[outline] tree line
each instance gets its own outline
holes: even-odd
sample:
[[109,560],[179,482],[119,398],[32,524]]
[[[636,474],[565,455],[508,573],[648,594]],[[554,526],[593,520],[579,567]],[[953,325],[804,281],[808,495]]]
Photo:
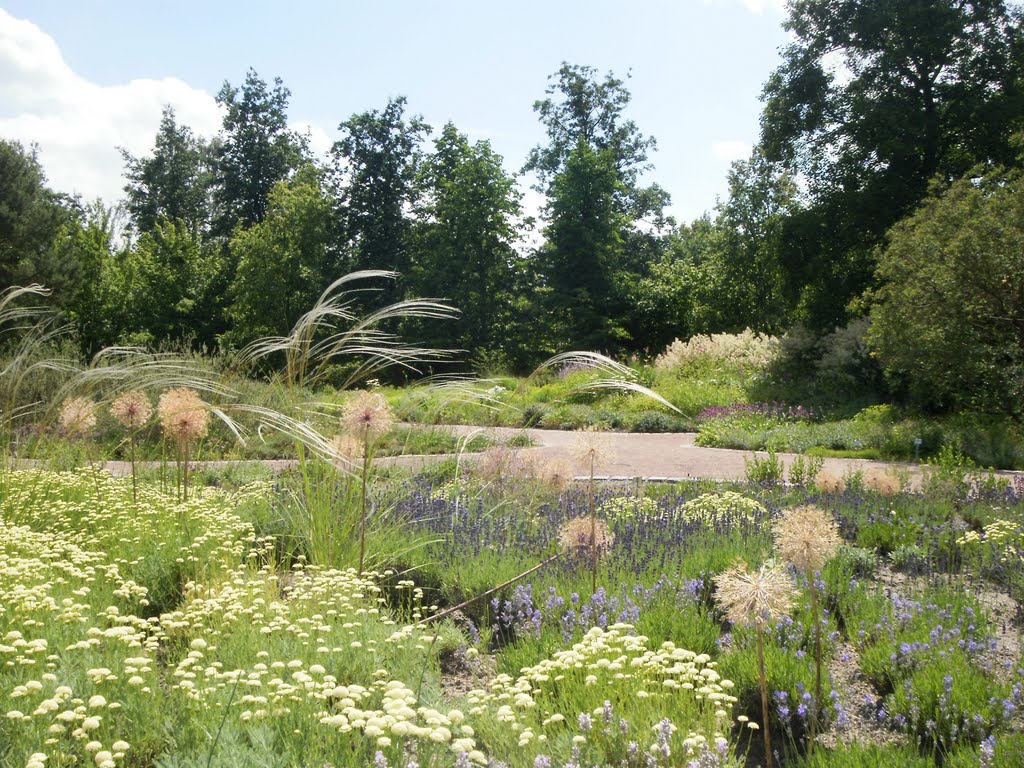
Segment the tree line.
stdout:
[[[1023,221],[999,215],[1020,198],[1024,115],[1024,39],[1020,6],[996,0],[790,0],[785,26],[792,37],[764,88],[759,140],[748,158],[731,165],[727,197],[694,222],[678,224],[665,214],[670,195],[647,179],[656,142],[630,119],[627,82],[586,66],[564,63],[533,107],[547,134],[522,165],[545,198],[541,223],[525,217],[517,179],[487,141],[472,141],[451,122],[434,131],[399,98],[344,120],[326,161],[314,159],[306,137],[287,128],[288,88],[250,71],[241,85],[225,84],[216,98],[225,112],[220,133],[201,138],[166,108],[149,155],[124,155],[126,221],[119,226],[117,208],[70,199],[47,188],[34,150],[0,141],[0,276],[5,284],[44,281],[72,321],[85,354],[114,343],[231,348],[261,336],[284,334],[333,279],[357,269],[393,269],[402,276],[365,305],[415,296],[445,297],[463,313],[455,322],[412,321],[400,330],[436,346],[465,350],[464,359],[477,369],[522,369],[558,350],[590,348],[615,355],[655,353],[676,337],[751,328],[776,335],[797,325],[821,337],[856,321],[863,328],[894,389],[933,407],[966,405],[1014,411],[1011,371],[1024,368],[1024,308],[1017,275],[1024,273]],[[974,302],[956,300],[985,274]],[[990,225],[966,242],[960,234],[982,221]],[[986,400],[972,393],[980,382],[995,394]],[[999,254],[966,252],[980,242]],[[959,314],[933,308],[953,301]]]

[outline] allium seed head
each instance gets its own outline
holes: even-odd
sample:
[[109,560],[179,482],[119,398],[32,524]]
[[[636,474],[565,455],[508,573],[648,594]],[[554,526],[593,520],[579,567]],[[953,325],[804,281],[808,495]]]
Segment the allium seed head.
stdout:
[[818,490],[824,493],[831,494],[840,494],[844,492],[846,486],[845,482],[842,478],[827,470],[822,470],[816,477],[814,483]]
[[146,423],[152,415],[153,409],[148,397],[141,390],[131,390],[120,395],[111,403],[110,412],[114,419],[127,429],[138,429]]
[[394,419],[387,402],[381,394],[366,391],[361,391],[345,404],[341,420],[343,429],[362,439],[370,439],[386,433],[392,426]]
[[578,432],[578,436],[571,447],[574,458],[588,469],[610,462],[615,457],[609,438],[602,432],[592,429],[585,429]]
[[902,484],[900,480],[892,474],[878,470],[871,470],[865,474],[864,481],[865,486],[875,491],[884,497],[889,498],[893,497],[899,494],[902,489]]
[[792,608],[794,600],[793,584],[787,571],[780,565],[770,561],[761,565],[758,569],[751,571],[745,563],[738,563],[715,577],[716,599],[731,623],[741,625],[755,625],[763,627],[789,612]]
[[70,435],[83,435],[96,426],[96,404],[90,399],[83,397],[77,397],[66,400],[62,406],[60,416],[60,423],[65,432]]
[[161,395],[158,405],[158,413],[162,428],[167,436],[181,444],[188,444],[206,435],[209,423],[209,413],[207,404],[201,399],[196,391],[189,388],[181,387],[168,390]]
[[567,461],[561,458],[556,457],[547,462],[541,469],[540,474],[540,478],[541,482],[552,490],[560,493],[566,489],[573,480],[575,475],[572,465]]
[[610,551],[611,547],[614,542],[614,535],[610,530],[605,522],[584,517],[579,517],[570,520],[563,524],[559,531],[559,542],[563,550],[570,554],[583,553],[590,553],[595,547],[599,556]]
[[776,549],[781,558],[803,572],[812,574],[820,569],[835,553],[842,542],[836,522],[830,514],[820,508],[808,505],[792,508],[785,511],[774,527]]

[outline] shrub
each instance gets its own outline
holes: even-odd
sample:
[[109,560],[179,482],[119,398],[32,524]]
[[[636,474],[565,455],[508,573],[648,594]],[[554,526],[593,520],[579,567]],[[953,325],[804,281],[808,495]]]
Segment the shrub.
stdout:
[[778,341],[775,337],[759,334],[749,328],[737,334],[729,334],[695,335],[685,342],[679,339],[674,340],[655,361],[655,367],[664,370],[676,370],[697,359],[705,358],[737,365],[745,369],[763,370],[773,361],[777,353]]
[[630,425],[630,430],[634,432],[645,433],[660,433],[677,431],[678,425],[678,421],[666,414],[655,411],[645,411],[637,415]]
[[782,463],[775,452],[769,451],[766,458],[760,458],[755,454],[749,459],[745,458],[745,475],[748,482],[753,483],[773,485],[781,483],[784,478],[784,468]]

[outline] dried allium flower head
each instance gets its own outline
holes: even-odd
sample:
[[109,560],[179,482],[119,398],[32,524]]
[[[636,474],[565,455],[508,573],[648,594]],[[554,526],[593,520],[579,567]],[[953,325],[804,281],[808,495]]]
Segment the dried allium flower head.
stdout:
[[782,558],[804,573],[815,573],[835,554],[842,542],[836,522],[829,513],[815,506],[807,505],[785,510],[774,527],[774,534],[777,551]]
[[822,470],[816,477],[814,483],[818,490],[824,493],[833,494],[840,494],[844,492],[846,486],[845,482],[842,478],[827,470]]
[[564,459],[556,457],[548,461],[540,470],[540,479],[542,483],[551,489],[557,492],[562,492],[569,486],[574,479],[575,474],[572,465]]
[[791,611],[794,600],[794,587],[789,575],[781,565],[768,561],[752,572],[745,563],[740,562],[715,577],[716,600],[725,611],[728,619],[732,624],[765,626]]
[[559,542],[563,550],[571,554],[589,554],[596,545],[598,556],[608,552],[614,542],[614,535],[610,530],[605,522],[587,517],[578,517],[569,520],[563,524],[559,531]]
[[871,470],[865,474],[864,481],[865,486],[888,498],[898,495],[902,489],[902,482],[895,476],[889,473],[878,470]]
[[345,404],[341,420],[343,429],[362,439],[370,439],[386,433],[395,422],[389,406],[383,395],[367,391],[361,391]]
[[84,397],[69,398],[63,403],[60,414],[60,423],[65,432],[69,435],[83,435],[96,425],[96,404],[91,400]]
[[574,458],[588,470],[611,461],[614,457],[610,440],[607,435],[595,429],[590,428],[577,432],[578,436],[571,447]]
[[362,458],[364,453],[364,446],[362,442],[350,434],[339,434],[332,439],[329,444],[334,453],[344,459],[355,459]]
[[148,397],[141,390],[131,390],[120,395],[111,403],[110,412],[114,419],[127,429],[137,429],[145,424],[152,415],[153,409]]
[[197,392],[189,388],[181,387],[165,391],[159,399],[158,412],[162,427],[167,436],[182,444],[188,444],[206,435],[209,423],[209,413],[207,405],[199,396]]

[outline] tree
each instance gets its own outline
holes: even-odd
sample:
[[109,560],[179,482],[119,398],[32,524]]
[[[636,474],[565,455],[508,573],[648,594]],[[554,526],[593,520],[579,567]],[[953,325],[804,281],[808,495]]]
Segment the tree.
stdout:
[[946,190],[928,198],[919,210],[893,228],[888,246],[880,254],[878,270],[882,285],[875,296],[869,340],[890,379],[923,405],[935,407],[967,407],[1024,416],[1024,171],[996,168],[983,175],[970,173]]
[[728,175],[729,197],[719,207],[718,226],[724,237],[717,255],[718,273],[714,280],[728,290],[728,296],[721,296],[721,326],[711,329],[717,332],[742,330],[748,327],[761,332],[778,333],[784,329],[793,310],[791,297],[786,297],[782,264],[782,235],[786,220],[798,210],[796,185],[791,175],[770,165],[756,149],[749,159],[733,162]]
[[548,145],[534,148],[524,170],[536,172],[547,197],[545,243],[537,257],[538,271],[546,288],[548,322],[559,331],[555,345],[615,351],[630,344],[643,346],[643,339],[632,339],[621,318],[631,310],[630,288],[650,265],[649,240],[637,236],[638,225],[643,218],[658,227],[668,196],[656,186],[643,188],[638,185],[639,174],[648,168],[647,152],[654,147],[654,140],[641,134],[635,123],[623,117],[631,96],[623,84],[610,73],[599,81],[593,68],[563,64],[547,91],[548,97],[533,106],[548,131]]
[[504,171],[501,158],[486,141],[472,143],[449,122],[434,143],[434,152],[423,161],[419,183],[422,195],[418,209],[413,248],[413,265],[409,276],[410,290],[417,295],[442,297],[462,311],[459,320],[432,324],[433,337],[425,340],[437,346],[461,348],[479,362],[483,356],[491,366],[508,367],[523,363],[522,334],[515,316],[514,292],[521,285],[522,261],[514,249],[519,233],[517,222],[522,213],[515,179]]
[[1020,19],[1000,0],[903,0],[894,3],[865,0],[793,0],[785,26],[796,39],[783,51],[783,63],[770,78],[764,90],[761,150],[768,161],[779,164],[805,180],[807,207],[787,218],[782,234],[785,274],[790,292],[801,297],[803,314],[815,327],[829,327],[845,320],[847,303],[871,284],[875,249],[891,226],[918,205],[935,175],[951,182],[979,161],[1009,162],[1014,155],[1009,140],[1012,127],[1024,112]]
[[266,212],[270,191],[278,181],[285,179],[303,163],[308,152],[306,139],[287,128],[287,110],[290,91],[284,87],[280,78],[275,78],[273,91],[269,90],[266,83],[251,68],[247,73],[244,84],[239,88],[225,82],[216,100],[226,109],[220,141],[215,145],[216,175],[215,199],[218,209],[214,232],[221,236],[229,236],[237,224],[247,227],[262,221]]
[[188,343],[195,347],[214,347],[222,329],[224,260],[219,248],[190,231],[181,220],[171,221],[161,220],[150,231],[142,234],[137,243],[110,267],[105,277],[109,292],[117,303],[116,315],[120,320],[119,341],[143,345],[176,344]]
[[[342,249],[346,253],[349,269],[390,269],[406,275],[410,267],[409,248],[411,225],[407,212],[417,198],[416,180],[421,141],[431,130],[418,115],[405,119],[405,97],[389,99],[385,108],[354,115],[338,126],[344,137],[332,147],[334,190],[339,202],[339,219]],[[396,285],[388,288],[386,299],[392,302],[401,288]]]
[[174,109],[167,105],[163,111],[152,154],[147,157],[134,157],[125,150],[121,150],[125,165],[127,206],[137,233],[149,231],[162,219],[172,220],[180,219],[192,233],[198,234],[206,231],[210,223],[210,195],[213,179],[211,148],[194,134],[187,126],[176,124]]
[[62,260],[55,257],[53,246],[58,233],[75,218],[74,208],[68,200],[49,189],[35,151],[26,151],[20,143],[0,139],[0,284],[5,286],[41,283],[55,291],[55,300],[62,301],[75,284],[78,272],[75,259]]
[[288,334],[302,314],[311,309],[323,291],[337,275],[332,273],[329,252],[332,235],[332,204],[321,188],[320,174],[314,166],[306,165],[301,168],[291,180],[278,182],[270,194],[267,214],[263,221],[246,230],[240,230],[231,241],[230,250],[237,265],[236,275],[230,290],[231,298],[229,317],[234,322],[229,341],[240,345],[264,336],[283,336]]

